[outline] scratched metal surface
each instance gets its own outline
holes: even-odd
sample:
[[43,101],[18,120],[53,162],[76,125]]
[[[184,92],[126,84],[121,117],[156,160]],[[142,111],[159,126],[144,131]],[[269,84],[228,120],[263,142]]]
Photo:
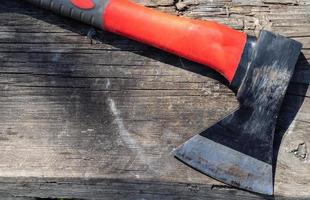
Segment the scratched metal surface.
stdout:
[[[211,198],[260,199],[260,196],[230,188],[183,165],[170,156],[169,152],[180,144],[234,110],[238,105],[233,93],[226,87],[222,78],[213,72],[198,65],[154,49],[111,34],[98,31],[95,35],[91,28],[71,20],[62,18],[45,11],[40,11],[20,0],[4,0],[0,5],[0,179],[1,192],[9,198],[59,197],[93,199],[98,199],[104,195],[108,198],[131,198],[160,199],[164,196],[168,199],[178,198],[199,199]],[[310,2],[290,0],[282,1],[271,0],[239,1],[218,0],[210,1],[204,0],[179,2],[162,0],[140,2],[156,9],[188,17],[216,20],[251,34],[256,34],[262,29],[268,29],[296,39],[304,44],[304,48],[286,98],[277,128],[276,145],[280,144],[283,133],[284,135],[280,148],[275,177],[275,191],[277,198],[292,197],[309,198],[309,142],[310,102],[308,97],[310,45],[309,32]]]
[[262,31],[248,60],[244,61],[248,63],[247,71],[241,81],[241,84],[236,95],[240,105],[238,109],[220,121],[208,128],[198,135],[187,141],[174,151],[174,155],[179,159],[202,172],[226,183],[236,187],[263,194],[273,195],[273,173],[272,169],[273,153],[273,141],[276,123],[281,105],[296,65],[301,49],[301,44],[295,41],[275,34],[268,31]]

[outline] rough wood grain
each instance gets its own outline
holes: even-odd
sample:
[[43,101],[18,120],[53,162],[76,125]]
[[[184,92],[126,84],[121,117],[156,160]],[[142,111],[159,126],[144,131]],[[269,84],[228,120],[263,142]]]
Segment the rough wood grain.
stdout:
[[[8,199],[54,198],[59,197],[87,199],[228,199],[265,199],[263,197],[228,187],[185,166],[170,156],[169,151],[235,109],[238,105],[233,93],[227,88],[226,83],[219,75],[199,65],[115,35],[97,30],[69,19],[59,17],[47,11],[42,11],[19,0],[4,0],[0,5],[0,175],[0,195]],[[186,17],[215,20],[256,36],[263,29],[269,29],[302,42],[304,46],[295,74],[290,86],[279,120],[275,142],[275,150],[279,149],[275,170],[275,197],[281,199],[310,198],[310,113],[310,92],[308,88],[310,81],[310,70],[308,61],[310,57],[310,0],[255,0],[251,1],[237,0],[197,0],[193,1],[149,0],[137,2],[156,9]]]

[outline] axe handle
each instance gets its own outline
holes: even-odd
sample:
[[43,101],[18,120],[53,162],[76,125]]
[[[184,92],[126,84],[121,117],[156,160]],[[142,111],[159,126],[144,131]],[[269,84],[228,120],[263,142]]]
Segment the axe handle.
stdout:
[[27,0],[40,6],[57,12],[61,14],[87,23],[108,31],[139,41],[177,55],[207,66],[221,73],[227,80],[231,82],[239,65],[240,61],[247,39],[247,34],[235,30],[215,22],[190,19],[167,14],[147,8],[126,0]]

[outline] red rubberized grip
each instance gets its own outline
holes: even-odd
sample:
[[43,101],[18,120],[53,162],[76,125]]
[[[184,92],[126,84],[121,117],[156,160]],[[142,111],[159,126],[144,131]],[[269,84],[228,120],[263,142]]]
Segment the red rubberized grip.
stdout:
[[232,29],[223,25],[213,22],[189,19],[163,13],[141,6],[126,0],[110,0],[104,12],[104,29],[156,47],[188,59],[208,66],[214,69],[223,75],[227,80],[231,82],[233,78],[240,61],[247,38],[246,34]]
[[75,6],[80,9],[88,10],[94,8],[95,6],[95,5],[92,0],[70,0],[71,3]]

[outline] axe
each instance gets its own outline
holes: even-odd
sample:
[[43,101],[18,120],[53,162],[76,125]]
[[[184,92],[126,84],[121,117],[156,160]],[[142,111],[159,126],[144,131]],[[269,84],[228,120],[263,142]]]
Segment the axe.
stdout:
[[273,195],[272,157],[273,153],[273,138],[276,122],[281,105],[296,64],[302,45],[298,42],[268,31],[262,31],[258,38],[253,37],[212,21],[202,21],[179,17],[159,12],[136,4],[127,0],[26,0],[40,7],[51,10],[59,14],[78,20],[96,27],[105,30],[142,42],[207,66],[222,74],[230,83],[231,87],[235,92],[240,105],[239,109],[192,138],[177,148],[171,153],[180,160],[199,171],[227,184],[250,191],[264,194]]

